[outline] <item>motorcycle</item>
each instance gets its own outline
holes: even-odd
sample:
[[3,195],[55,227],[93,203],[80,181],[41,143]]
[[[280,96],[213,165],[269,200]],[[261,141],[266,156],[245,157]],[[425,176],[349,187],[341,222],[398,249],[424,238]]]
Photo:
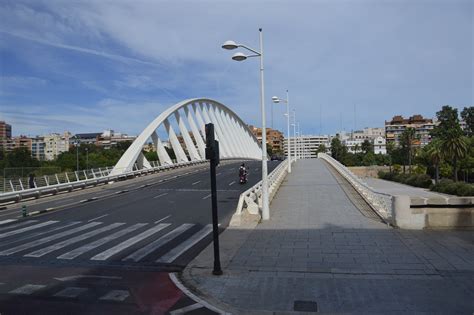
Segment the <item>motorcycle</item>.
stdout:
[[240,184],[244,184],[247,183],[247,174],[243,174],[239,176],[239,180]]

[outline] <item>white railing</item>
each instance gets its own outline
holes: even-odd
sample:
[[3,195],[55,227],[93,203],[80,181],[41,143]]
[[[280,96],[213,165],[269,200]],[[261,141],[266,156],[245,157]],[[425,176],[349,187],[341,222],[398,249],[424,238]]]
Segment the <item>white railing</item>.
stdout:
[[317,157],[326,161],[338,171],[356,190],[369,204],[382,218],[392,222],[392,202],[393,204],[392,196],[388,194],[376,191],[365,183],[358,177],[355,175],[347,168],[339,162],[330,156],[324,153],[319,153]]
[[[262,193],[262,180],[241,194],[239,200],[235,214],[235,215],[240,215],[245,207],[250,214],[258,214],[262,205],[262,201],[261,197]],[[287,159],[281,163],[268,175],[269,195],[269,202],[271,202],[279,187],[283,181],[287,173],[288,163],[288,159]]]

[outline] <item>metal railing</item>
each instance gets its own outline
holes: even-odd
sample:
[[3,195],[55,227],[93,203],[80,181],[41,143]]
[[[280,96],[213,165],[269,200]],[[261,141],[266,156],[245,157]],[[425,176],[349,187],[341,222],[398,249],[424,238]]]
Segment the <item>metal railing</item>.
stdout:
[[385,193],[379,192],[375,190],[369,186],[347,168],[338,161],[328,155],[324,153],[319,153],[317,157],[326,161],[338,171],[356,190],[369,204],[382,218],[392,222],[392,209],[393,199],[391,195]]
[[[262,193],[262,181],[259,182],[241,194],[239,200],[235,214],[236,215],[240,215],[245,207],[250,214],[258,214],[260,209],[262,205],[262,201],[261,197]],[[272,200],[286,175],[289,162],[287,158],[286,160],[279,164],[268,176],[269,194],[270,202]]]
[[160,166],[157,162],[150,162],[153,168],[143,169],[138,169],[135,164],[133,171],[118,175],[110,175],[113,167],[83,170],[72,172],[67,172],[50,175],[45,175],[34,179],[34,188],[29,188],[29,178],[19,178],[16,180],[9,179],[7,184],[11,190],[5,193],[0,193],[0,203],[9,202],[13,201],[18,202],[23,199],[33,197],[38,198],[43,195],[57,194],[62,191],[71,191],[78,188],[85,188],[89,186],[94,186],[112,181],[129,178],[181,167],[206,163],[208,161],[198,161],[186,162]]

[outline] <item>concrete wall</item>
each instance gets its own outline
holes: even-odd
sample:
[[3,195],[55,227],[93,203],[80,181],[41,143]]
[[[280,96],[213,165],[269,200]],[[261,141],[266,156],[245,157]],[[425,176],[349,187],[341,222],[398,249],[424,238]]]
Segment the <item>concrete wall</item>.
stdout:
[[423,229],[427,228],[436,229],[451,229],[455,228],[474,229],[474,197],[451,197],[429,198],[402,196],[393,196],[393,210],[394,222],[397,227],[407,229]]
[[368,177],[378,178],[377,172],[381,170],[386,172],[390,171],[388,166],[355,166],[353,167],[347,167],[351,172],[361,178]]

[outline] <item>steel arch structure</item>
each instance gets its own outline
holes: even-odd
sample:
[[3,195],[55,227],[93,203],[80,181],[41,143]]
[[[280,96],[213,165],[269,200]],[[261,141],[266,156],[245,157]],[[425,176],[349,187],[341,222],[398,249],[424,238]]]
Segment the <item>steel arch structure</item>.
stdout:
[[[205,98],[196,98],[182,101],[170,107],[164,111],[150,123],[134,141],[116,164],[111,174],[118,175],[132,171],[135,167],[139,169],[148,168],[154,168],[145,157],[142,151],[144,146],[151,139],[157,154],[160,165],[172,165],[176,163],[203,161],[205,157],[205,124],[210,123],[215,124],[216,137],[220,145],[220,158],[237,158],[261,160],[262,154],[260,143],[248,127],[234,112],[224,105],[214,100]],[[157,130],[163,127],[167,136],[169,145],[174,151],[176,158],[176,162],[171,159],[165,148],[163,141],[159,136]],[[179,128],[181,142],[174,130],[173,123]]]

